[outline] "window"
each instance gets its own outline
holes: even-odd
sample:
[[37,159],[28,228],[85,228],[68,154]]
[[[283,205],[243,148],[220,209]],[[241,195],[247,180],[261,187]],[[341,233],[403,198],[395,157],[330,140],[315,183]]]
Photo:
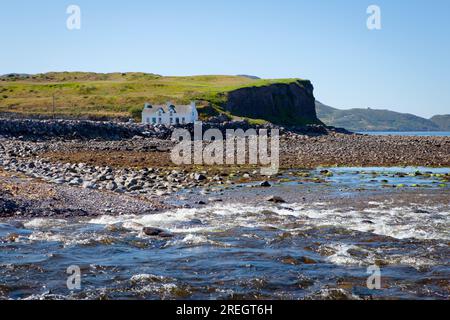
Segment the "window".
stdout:
[[180,124],[180,119],[178,118],[176,118],[176,124]]
[[152,118],[152,123],[155,124],[156,124],[156,118]]
[[150,123],[150,118],[146,118],[146,123]]
[[170,118],[170,124],[174,123],[173,122],[173,118]]
[[183,125],[185,122],[185,118],[183,116],[182,121]]
[[159,125],[160,124],[162,123],[162,119],[160,117],[158,120]]

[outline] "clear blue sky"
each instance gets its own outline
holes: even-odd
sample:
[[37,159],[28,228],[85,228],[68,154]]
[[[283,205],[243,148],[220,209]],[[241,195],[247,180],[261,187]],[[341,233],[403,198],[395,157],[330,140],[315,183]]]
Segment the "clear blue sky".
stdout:
[[[249,74],[267,78],[298,77],[310,79],[316,88],[316,99],[338,108],[362,107],[383,108],[425,116],[450,113],[450,0],[319,0],[313,1],[291,0],[132,0],[125,1],[103,0],[15,0],[1,2],[0,11],[0,73],[35,73],[51,71],[94,71],[98,72],[141,71],[169,75],[222,74]],[[70,31],[66,28],[66,7],[71,4],[80,5],[82,12],[82,30]],[[366,26],[366,9],[371,4],[380,5],[382,15],[382,31],[369,31]]]

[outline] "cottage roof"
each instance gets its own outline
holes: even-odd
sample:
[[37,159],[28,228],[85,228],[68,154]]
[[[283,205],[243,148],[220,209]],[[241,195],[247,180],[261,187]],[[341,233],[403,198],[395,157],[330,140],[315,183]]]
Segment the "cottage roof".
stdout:
[[156,112],[162,109],[164,113],[169,113],[172,109],[175,113],[186,114],[187,114],[191,112],[191,105],[176,105],[172,104],[160,105],[155,105],[147,104],[145,108],[145,110],[151,110],[152,112]]

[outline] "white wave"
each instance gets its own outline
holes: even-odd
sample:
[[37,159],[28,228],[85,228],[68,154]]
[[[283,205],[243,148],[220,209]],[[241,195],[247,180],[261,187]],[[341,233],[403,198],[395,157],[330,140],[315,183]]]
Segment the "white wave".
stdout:
[[136,274],[131,277],[130,281],[135,283],[138,282],[162,282],[167,279],[166,278],[162,276],[159,276],[151,274]]
[[[368,251],[367,250],[354,245],[336,243],[334,244],[325,245],[328,249],[332,249],[335,253],[327,257],[326,260],[332,263],[340,265],[370,265],[374,263],[374,259],[373,254]],[[349,253],[350,250],[354,250],[363,253],[357,257]]]
[[418,213],[414,211],[414,206],[390,208],[386,207],[366,209],[362,211],[358,211],[352,210],[343,212],[335,209],[304,209],[301,206],[291,205],[299,218],[307,218],[304,222],[309,225],[316,226],[321,226],[328,225],[356,231],[365,232],[401,239],[413,238],[418,239],[422,239],[450,240],[450,212],[440,210],[434,207],[426,208],[429,213]]
[[[270,205],[254,206],[239,204],[218,204],[210,207],[189,209],[179,209],[162,213],[139,216],[121,216],[117,217],[105,216],[90,220],[90,223],[101,224],[111,224],[122,223],[124,227],[138,231],[143,226],[163,228],[174,233],[185,233],[190,234],[195,233],[218,232],[237,227],[275,227],[282,230],[291,230],[284,227],[284,217],[290,216],[297,218],[297,222],[309,227],[333,226],[350,230],[371,233],[401,239],[411,238],[422,239],[437,239],[450,240],[450,212],[434,207],[425,207],[426,211],[431,213],[415,213],[414,206],[390,207],[384,202],[371,202],[379,207],[373,207],[360,211],[353,209],[347,211],[340,209],[330,208],[330,204],[325,206],[324,203],[302,204],[290,204],[282,206],[274,206]],[[193,219],[201,220],[201,225],[191,225],[187,222]],[[271,218],[268,223],[265,218],[268,214]]]
[[91,234],[78,234],[75,236],[72,234],[48,232],[36,231],[27,237],[29,241],[40,242],[57,242],[62,243],[64,247],[76,245],[90,245],[98,243],[107,244],[113,242],[113,239],[105,235]]
[[31,229],[47,228],[56,227],[60,227],[66,225],[67,225],[67,221],[62,219],[58,219],[40,218],[36,218],[24,223],[24,227]]
[[168,241],[165,247],[176,245],[184,245],[197,246],[206,244],[210,244],[218,246],[225,247],[229,246],[229,245],[219,242],[211,240],[209,240],[206,236],[202,235],[188,234],[182,239]]

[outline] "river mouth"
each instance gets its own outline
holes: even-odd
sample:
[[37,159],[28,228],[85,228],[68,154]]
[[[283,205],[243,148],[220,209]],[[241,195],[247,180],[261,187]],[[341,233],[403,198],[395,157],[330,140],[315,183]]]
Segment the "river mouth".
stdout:
[[[289,174],[269,190],[283,190],[287,196],[308,190],[313,193],[329,192],[352,194],[343,202],[326,198],[320,201],[290,201],[278,204],[265,202],[250,203],[237,197],[236,192],[248,197],[261,189],[252,187],[228,191],[235,201],[228,201],[226,192],[220,191],[225,200],[198,208],[181,208],[155,214],[62,219],[39,218],[20,221],[6,219],[0,220],[0,298],[5,299],[448,299],[450,291],[449,282],[450,204],[447,184],[443,186],[441,171],[404,168],[382,169],[338,168],[324,169],[309,172],[311,179],[298,184],[295,174]],[[67,269],[76,265],[81,271],[81,290],[69,290]],[[373,291],[367,287],[368,269],[377,266],[381,273],[381,288]],[[170,232],[171,237],[149,236],[143,233],[143,227],[156,227]],[[409,188],[411,193],[407,197],[398,189]],[[431,198],[432,193],[439,193],[441,197]],[[399,196],[391,196],[394,188]],[[362,198],[361,189],[367,190]],[[325,181],[313,180],[319,177]]]

